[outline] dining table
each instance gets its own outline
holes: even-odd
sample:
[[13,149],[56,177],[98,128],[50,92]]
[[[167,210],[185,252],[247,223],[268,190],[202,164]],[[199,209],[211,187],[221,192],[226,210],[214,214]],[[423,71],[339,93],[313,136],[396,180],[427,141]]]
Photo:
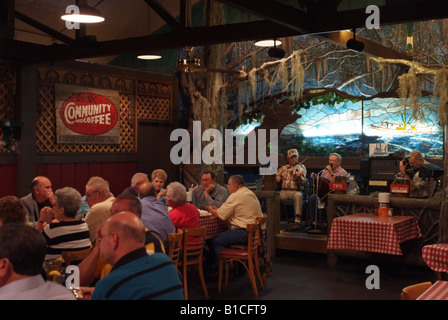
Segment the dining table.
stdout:
[[213,238],[220,234],[220,233],[229,229],[229,226],[228,221],[224,221],[217,217],[211,214],[207,215],[208,214],[201,214],[200,216],[199,223],[200,227],[206,227],[206,234],[205,239],[208,240]]
[[439,281],[441,280],[437,281],[430,287],[426,290],[419,296],[415,299],[418,300],[448,300],[448,281]]
[[421,238],[422,234],[417,221],[413,216],[380,216],[368,213],[358,213],[339,217],[333,219],[327,244],[327,250],[338,250],[336,249],[359,251],[378,253],[396,255],[402,255],[403,253],[400,245],[409,240]]
[[448,274],[448,244],[441,243],[439,244],[433,244],[427,245],[422,248],[422,255],[423,259],[430,269],[436,272],[439,280],[442,280],[444,275]]

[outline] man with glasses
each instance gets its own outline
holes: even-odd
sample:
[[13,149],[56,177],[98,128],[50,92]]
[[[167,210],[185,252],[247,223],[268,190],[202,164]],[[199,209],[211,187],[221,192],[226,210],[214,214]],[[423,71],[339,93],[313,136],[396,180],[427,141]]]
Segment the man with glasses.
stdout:
[[109,182],[100,177],[95,176],[90,178],[86,185],[86,201],[89,206],[89,210],[86,215],[85,221],[89,227],[90,239],[93,244],[95,242],[96,232],[97,227],[108,219],[110,215],[110,209],[115,198],[113,194],[110,191],[109,187]]
[[104,224],[99,232],[97,242],[105,261],[113,266],[111,272],[97,283],[91,297],[92,300],[150,300],[154,299],[163,300],[184,300],[183,287],[177,269],[168,256],[163,253],[148,254],[145,248],[145,229],[141,220],[132,212],[121,212],[111,216]]
[[210,171],[204,171],[201,175],[201,185],[197,186],[192,192],[192,200],[193,204],[197,207],[202,206],[212,206],[219,207],[227,200],[228,196],[228,192],[226,188],[216,183],[216,177],[214,172]]
[[[100,253],[100,247],[99,242],[101,242],[102,235],[101,233],[102,225],[100,225],[96,232],[96,236],[97,244],[90,253],[78,266],[80,273],[80,286],[91,286],[98,280],[103,278],[111,271],[112,267],[110,264],[105,263],[104,259]],[[142,208],[142,204],[138,198],[129,194],[121,194],[114,200],[110,210],[110,216],[126,211],[134,213],[141,220]],[[165,247],[162,240],[158,234],[149,229],[145,228],[145,247],[148,253],[160,252],[165,253]]]

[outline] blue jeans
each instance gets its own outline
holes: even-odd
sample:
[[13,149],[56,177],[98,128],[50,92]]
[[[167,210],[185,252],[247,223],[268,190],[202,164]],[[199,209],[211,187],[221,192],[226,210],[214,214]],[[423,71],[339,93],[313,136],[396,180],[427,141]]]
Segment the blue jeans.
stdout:
[[219,267],[219,254],[222,249],[230,247],[231,245],[240,244],[247,245],[248,239],[248,232],[244,229],[231,229],[225,231],[221,233],[217,236],[209,241],[209,245],[211,256],[211,260],[212,258],[214,264]]

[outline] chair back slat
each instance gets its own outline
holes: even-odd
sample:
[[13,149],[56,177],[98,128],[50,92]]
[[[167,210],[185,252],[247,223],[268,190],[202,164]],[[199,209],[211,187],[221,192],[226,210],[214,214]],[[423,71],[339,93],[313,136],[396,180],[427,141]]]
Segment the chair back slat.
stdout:
[[169,243],[168,254],[170,258],[176,266],[177,268],[179,264],[181,246],[182,246],[183,235],[183,231],[180,229],[178,229],[177,233],[170,233],[169,236]]

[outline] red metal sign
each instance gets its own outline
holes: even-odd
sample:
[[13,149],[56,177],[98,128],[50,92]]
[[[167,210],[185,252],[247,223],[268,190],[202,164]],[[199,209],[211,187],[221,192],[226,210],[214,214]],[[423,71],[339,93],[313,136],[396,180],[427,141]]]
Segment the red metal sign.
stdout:
[[391,184],[390,187],[390,192],[393,193],[402,193],[406,194],[409,193],[409,185],[393,184]]
[[344,191],[346,190],[346,187],[347,183],[345,182],[330,182],[330,188],[331,190]]
[[118,112],[114,103],[104,96],[93,93],[75,93],[62,103],[60,110],[60,116],[65,126],[76,133],[90,135],[98,135],[103,134],[114,128],[118,120]]

